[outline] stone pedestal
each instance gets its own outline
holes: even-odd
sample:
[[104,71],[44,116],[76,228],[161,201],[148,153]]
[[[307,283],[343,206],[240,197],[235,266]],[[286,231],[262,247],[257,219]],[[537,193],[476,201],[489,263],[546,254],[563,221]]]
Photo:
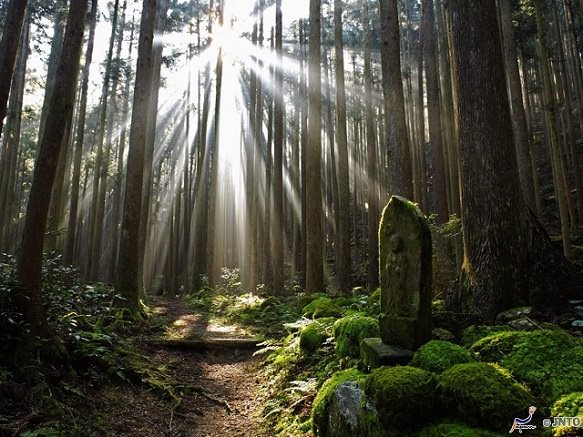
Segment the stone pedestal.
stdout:
[[361,358],[364,366],[369,370],[382,366],[407,365],[413,357],[413,351],[384,343],[381,338],[366,338],[361,343]]

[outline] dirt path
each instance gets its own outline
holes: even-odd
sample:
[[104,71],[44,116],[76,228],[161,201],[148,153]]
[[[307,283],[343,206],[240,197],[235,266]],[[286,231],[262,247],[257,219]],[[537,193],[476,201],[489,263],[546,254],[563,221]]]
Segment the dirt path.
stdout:
[[[105,419],[111,422],[113,436],[194,436],[198,437],[215,436],[227,437],[234,436],[259,436],[258,426],[262,404],[258,366],[260,360],[253,356],[253,351],[232,349],[215,349],[207,351],[190,351],[149,345],[143,342],[140,346],[143,353],[151,358],[153,363],[164,366],[175,379],[185,385],[199,387],[209,396],[195,395],[183,397],[182,402],[174,408],[141,388],[130,391],[120,388],[119,392],[105,392],[103,402]],[[181,300],[155,301],[154,311],[170,320],[169,328],[173,335],[188,336],[192,335],[225,338],[244,338],[245,333],[232,327],[209,325],[202,315],[192,313]]]

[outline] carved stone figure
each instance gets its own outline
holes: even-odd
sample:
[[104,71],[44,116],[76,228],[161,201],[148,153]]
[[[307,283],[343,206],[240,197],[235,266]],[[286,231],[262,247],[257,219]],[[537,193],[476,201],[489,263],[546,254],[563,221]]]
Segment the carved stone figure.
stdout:
[[432,258],[431,235],[427,221],[415,204],[401,197],[393,196],[383,211],[379,234],[381,294],[381,314],[380,318],[381,336],[384,343],[395,345],[414,350],[431,338],[431,268]]

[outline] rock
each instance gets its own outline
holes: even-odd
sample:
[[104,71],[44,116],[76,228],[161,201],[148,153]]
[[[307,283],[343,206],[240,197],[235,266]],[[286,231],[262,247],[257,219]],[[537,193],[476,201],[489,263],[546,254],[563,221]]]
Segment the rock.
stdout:
[[534,394],[548,400],[553,401],[568,393],[583,391],[583,339],[574,337],[565,331],[558,329],[545,329],[525,333],[517,340],[509,353],[500,359],[500,364],[509,370],[516,379],[528,385]]
[[319,319],[312,322],[303,327],[300,333],[300,340],[299,344],[300,348],[305,355],[309,355],[321,347],[324,342],[329,336],[327,331],[335,319],[328,318],[330,319],[323,318],[325,319]]
[[532,314],[533,308],[529,306],[524,307],[519,307],[510,309],[505,311],[498,314],[496,318],[496,322],[502,324],[507,324],[511,321],[522,318],[530,316]]
[[448,330],[444,328],[434,328],[432,331],[432,337],[433,339],[446,341],[453,342],[455,341],[455,336]]
[[320,318],[334,317],[338,317],[342,315],[343,311],[340,307],[332,298],[328,297],[318,297],[305,306],[302,311],[305,316],[310,317],[315,319]]
[[431,235],[428,222],[419,209],[411,202],[399,196],[392,196],[383,213],[379,229],[381,300],[380,335],[384,342],[408,349],[415,349],[431,339],[431,292],[432,270],[432,250]]
[[442,373],[439,382],[442,397],[449,411],[457,415],[459,419],[470,424],[507,432],[514,417],[525,417],[530,406],[534,404],[534,400],[525,387],[513,379],[508,371],[496,365],[484,363],[468,363],[455,365]]
[[348,381],[340,384],[335,388],[330,401],[329,420],[329,435],[334,436],[340,436],[355,435],[357,430],[359,409],[363,392],[355,381]]
[[378,410],[380,422],[385,430],[399,430],[399,435],[412,435],[414,429],[419,428],[435,419],[440,414],[438,398],[437,380],[434,374],[421,369],[407,366],[397,366],[393,367],[381,367],[374,370],[366,379],[364,385],[365,394],[369,397]]
[[348,381],[337,385],[330,399],[328,432],[328,436],[333,437],[359,436],[380,437],[386,435],[382,429],[377,411],[370,399],[366,398],[362,389],[356,381]]
[[431,372],[440,373],[458,364],[473,362],[474,360],[470,352],[462,347],[447,341],[435,340],[431,341],[420,347],[415,353],[411,362],[411,366],[420,368]]
[[353,315],[342,318],[336,321],[333,328],[334,336],[336,340],[336,352],[339,357],[358,357],[360,354],[360,343],[364,338],[371,337],[375,337],[379,335],[379,328],[378,321],[371,317],[359,315]]
[[518,330],[530,331],[541,328],[538,324],[531,319],[527,317],[522,317],[508,321],[508,325],[513,329]]
[[405,365],[409,363],[413,356],[413,352],[412,351],[383,343],[382,338],[365,338],[361,343],[360,348],[361,358],[365,369],[369,370],[384,366]]
[[314,435],[319,436],[329,436],[329,424],[330,402],[335,389],[339,385],[347,381],[354,381],[358,383],[364,378],[364,374],[356,369],[348,369],[334,373],[328,380],[326,380],[319,390],[312,404],[312,409],[311,413],[313,430]]

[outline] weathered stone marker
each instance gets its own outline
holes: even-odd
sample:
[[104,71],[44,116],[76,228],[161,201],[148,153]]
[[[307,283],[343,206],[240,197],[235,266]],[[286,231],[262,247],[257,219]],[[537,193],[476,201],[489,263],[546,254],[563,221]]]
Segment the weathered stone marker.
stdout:
[[432,254],[431,233],[426,219],[416,205],[404,198],[393,195],[383,212],[379,229],[381,299],[380,334],[384,343],[414,350],[431,339],[431,302]]

